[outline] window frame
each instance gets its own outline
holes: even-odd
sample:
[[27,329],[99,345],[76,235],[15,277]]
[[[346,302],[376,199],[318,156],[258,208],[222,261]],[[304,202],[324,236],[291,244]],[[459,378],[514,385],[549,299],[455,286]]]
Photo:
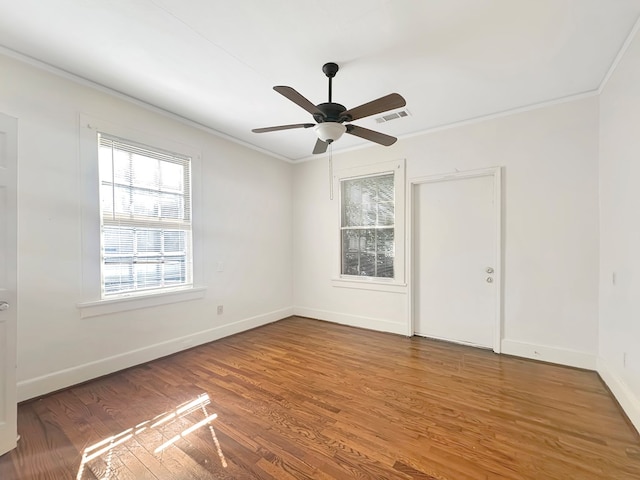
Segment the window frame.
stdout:
[[[119,214],[114,211],[116,200],[113,196],[111,214],[104,210],[103,196],[105,183],[109,184],[112,195],[119,184],[113,176],[113,169],[111,179],[99,178],[100,189],[99,193],[101,205],[100,219],[101,235],[100,257],[101,263],[101,299],[105,300],[152,293],[168,292],[193,286],[193,269],[192,226],[191,215],[192,211],[191,196],[192,192],[191,183],[192,177],[191,170],[192,158],[177,152],[170,152],[153,146],[143,145],[131,140],[115,136],[107,132],[97,131],[99,148],[111,148],[112,153],[116,150],[127,153],[131,171],[128,173],[133,174],[132,161],[135,150],[150,152],[151,156],[146,157],[169,163],[173,163],[183,167],[183,191],[180,197],[183,203],[184,219],[149,216],[145,218],[144,214]],[[131,256],[135,265],[135,259],[145,258],[137,249],[139,231],[160,230],[172,230],[185,232],[185,282],[177,284],[146,288],[140,288],[112,293],[107,292],[107,279],[106,270],[108,259],[115,256],[107,254],[106,245],[107,228],[132,228],[132,249]],[[150,252],[146,257],[152,259],[165,257],[167,253],[163,249],[164,239],[161,235],[159,251]],[[136,188],[140,190],[140,186],[136,187],[130,180],[130,184],[124,186],[130,196]],[[132,270],[134,287],[137,282],[136,275]],[[163,191],[158,184],[158,194]],[[153,264],[164,264],[164,260]],[[117,144],[124,145],[118,149]],[[100,153],[97,160],[100,162]]]
[[[171,139],[169,135],[161,136],[144,132],[128,126],[95,118],[85,114],[79,114],[79,163],[81,190],[81,207],[82,299],[76,305],[80,312],[82,318],[108,314],[203,298],[207,287],[201,284],[203,278],[201,241],[198,234],[201,223],[201,173],[201,152],[194,147]],[[182,156],[191,158],[191,199],[192,275],[191,284],[159,289],[145,290],[117,295],[110,295],[103,299],[102,292],[102,214],[100,202],[100,182],[98,152],[99,140],[98,135],[99,131],[110,137],[125,139],[136,145],[150,146],[164,152],[177,152]]]
[[[333,177],[334,185],[334,191],[338,193],[334,198],[336,205],[334,209],[336,216],[337,236],[333,278],[331,279],[333,287],[352,288],[370,290],[394,292],[402,292],[406,289],[405,266],[405,161],[398,160],[340,169],[336,171]],[[342,182],[346,180],[353,179],[380,176],[389,173],[394,173],[394,259],[393,263],[394,277],[372,277],[342,274],[342,213],[343,209]]]

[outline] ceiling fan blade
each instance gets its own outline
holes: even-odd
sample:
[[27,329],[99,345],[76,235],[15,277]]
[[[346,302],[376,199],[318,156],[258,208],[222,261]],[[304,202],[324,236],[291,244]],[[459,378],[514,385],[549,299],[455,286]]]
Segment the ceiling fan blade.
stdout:
[[316,126],[314,123],[302,123],[300,124],[293,124],[268,127],[252,129],[252,132],[257,133],[262,133],[283,130],[301,128],[308,128]]
[[316,142],[315,146],[312,153],[315,154],[320,154],[325,153],[327,149],[329,144],[319,139]]
[[393,144],[397,141],[396,137],[391,136],[378,132],[354,125],[347,125],[346,133],[357,136],[364,139],[377,143],[384,146],[389,146]]
[[324,119],[325,115],[317,107],[297,91],[291,87],[285,86],[274,86],[273,89],[307,111],[313,115],[321,115]]
[[404,107],[406,103],[405,99],[400,95],[396,93],[393,93],[343,112],[342,116],[348,116],[350,121],[351,121],[366,117],[398,108]]

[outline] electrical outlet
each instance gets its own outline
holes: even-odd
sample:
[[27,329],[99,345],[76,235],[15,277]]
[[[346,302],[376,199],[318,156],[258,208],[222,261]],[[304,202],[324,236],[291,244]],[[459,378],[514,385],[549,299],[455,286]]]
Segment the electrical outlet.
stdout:
[[218,305],[217,308],[217,313],[218,315],[222,315],[223,313],[223,305]]

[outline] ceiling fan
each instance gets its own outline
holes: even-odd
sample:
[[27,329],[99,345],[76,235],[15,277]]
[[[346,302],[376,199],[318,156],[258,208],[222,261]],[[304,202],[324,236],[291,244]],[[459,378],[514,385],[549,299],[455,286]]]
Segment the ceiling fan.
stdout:
[[348,110],[343,105],[332,102],[332,80],[340,68],[336,63],[327,63],[321,68],[329,80],[328,93],[328,102],[315,105],[294,89],[287,86],[274,86],[274,90],[304,109],[312,115],[316,123],[302,123],[252,129],[253,133],[262,133],[289,129],[304,128],[314,128],[318,138],[312,154],[320,154],[326,152],[328,145],[340,138],[344,132],[388,147],[397,141],[396,137],[391,136],[349,123],[359,119],[406,106],[406,101],[402,96],[396,93],[390,94]]

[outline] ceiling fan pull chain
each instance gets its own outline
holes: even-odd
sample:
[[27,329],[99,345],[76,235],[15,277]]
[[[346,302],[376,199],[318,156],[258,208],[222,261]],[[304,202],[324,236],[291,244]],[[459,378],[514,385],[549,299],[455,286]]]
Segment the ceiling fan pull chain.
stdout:
[[333,194],[333,171],[332,150],[332,144],[329,144],[329,177],[330,183],[329,181],[330,191],[330,200],[333,200],[334,195]]

